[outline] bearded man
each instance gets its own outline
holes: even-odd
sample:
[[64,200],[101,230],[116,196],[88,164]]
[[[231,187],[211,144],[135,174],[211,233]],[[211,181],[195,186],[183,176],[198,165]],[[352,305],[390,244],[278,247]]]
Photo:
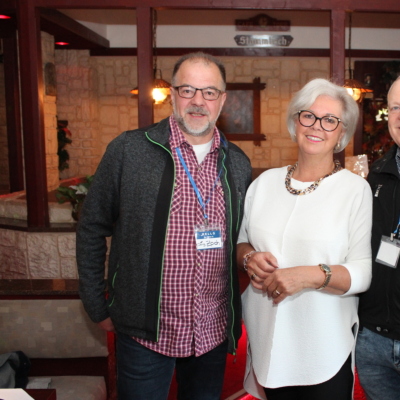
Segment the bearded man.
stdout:
[[[174,66],[171,91],[173,115],[152,126],[124,132],[110,143],[96,173],[84,205],[77,232],[77,257],[82,301],[90,317],[104,330],[117,332],[118,399],[123,400],[166,400],[175,368],[178,385],[178,398],[182,400],[218,400],[221,393],[227,352],[234,353],[241,333],[241,312],[235,250],[245,194],[251,179],[251,166],[248,158],[238,147],[228,141],[216,127],[216,122],[226,98],[226,77],[224,64],[206,53],[193,53],[181,57]],[[112,240],[108,266],[107,299],[104,295],[106,284],[105,278],[106,240],[110,235]]]

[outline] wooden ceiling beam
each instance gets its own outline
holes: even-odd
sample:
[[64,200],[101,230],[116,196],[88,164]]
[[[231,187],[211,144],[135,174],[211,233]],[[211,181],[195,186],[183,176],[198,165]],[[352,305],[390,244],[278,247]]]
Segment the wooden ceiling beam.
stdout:
[[110,46],[109,40],[106,39],[73,19],[54,9],[42,8],[40,10],[40,20],[41,30],[45,31],[54,36],[56,42],[61,41],[72,43],[69,49],[84,49],[105,48],[109,48]]
[[186,0],[67,0],[30,0],[37,6],[43,7],[60,8],[71,8],[83,9],[87,8],[100,9],[132,9],[138,7],[147,7],[159,9],[231,9],[262,9],[266,10],[270,9],[289,10],[338,10],[366,11],[385,12],[400,12],[400,2],[397,0],[387,0],[379,2],[375,0],[309,0],[305,1],[297,0],[199,0],[190,3]]

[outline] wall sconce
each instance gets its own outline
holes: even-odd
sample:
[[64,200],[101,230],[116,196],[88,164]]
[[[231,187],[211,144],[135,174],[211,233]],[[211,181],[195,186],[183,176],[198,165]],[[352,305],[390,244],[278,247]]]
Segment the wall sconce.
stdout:
[[[153,45],[154,63],[154,67],[153,71],[154,73],[154,77],[152,95],[155,104],[162,104],[167,98],[170,94],[170,84],[162,78],[162,74],[161,70],[157,68],[157,47],[156,43],[157,21],[157,13],[154,9],[153,18]],[[137,96],[139,92],[137,87],[130,91],[130,93]]]
[[349,79],[345,79],[344,87],[348,90],[347,91],[350,95],[355,101],[361,103],[366,93],[371,93],[374,91],[371,89],[366,87],[364,84],[353,78],[353,70],[351,67],[351,40],[352,18],[352,13],[349,13],[349,40],[348,51]]

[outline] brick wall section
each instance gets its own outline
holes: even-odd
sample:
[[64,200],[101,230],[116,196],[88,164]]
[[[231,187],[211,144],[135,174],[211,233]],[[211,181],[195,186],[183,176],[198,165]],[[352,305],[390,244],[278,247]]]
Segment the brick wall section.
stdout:
[[57,113],[59,120],[68,120],[68,128],[72,134],[72,144],[65,147],[70,154],[69,168],[61,174],[62,179],[77,176],[85,176],[93,173],[100,160],[102,135],[100,129],[101,123],[101,115],[99,111],[100,100],[98,96],[99,81],[97,64],[95,59],[89,57],[89,51],[85,50],[77,51],[55,50],[57,85]]

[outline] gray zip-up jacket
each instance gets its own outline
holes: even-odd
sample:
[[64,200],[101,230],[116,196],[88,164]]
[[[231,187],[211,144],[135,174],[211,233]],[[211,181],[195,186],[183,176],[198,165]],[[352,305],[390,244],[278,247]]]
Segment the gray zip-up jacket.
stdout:
[[[154,341],[158,341],[164,250],[175,179],[175,165],[169,145],[170,126],[168,118],[147,128],[124,132],[110,143],[97,171],[84,204],[77,231],[77,259],[80,283],[80,295],[86,310],[94,322],[99,322],[110,316],[118,332]],[[218,170],[225,158],[221,178],[226,204],[227,240],[224,244],[228,269],[228,321],[227,332],[230,353],[234,353],[241,333],[241,307],[236,262],[236,243],[242,217],[245,194],[251,179],[251,166],[248,158],[238,147],[231,143],[221,134],[221,143],[218,161]],[[108,272],[108,298],[105,297],[106,283],[105,279],[106,239],[112,235]]]

